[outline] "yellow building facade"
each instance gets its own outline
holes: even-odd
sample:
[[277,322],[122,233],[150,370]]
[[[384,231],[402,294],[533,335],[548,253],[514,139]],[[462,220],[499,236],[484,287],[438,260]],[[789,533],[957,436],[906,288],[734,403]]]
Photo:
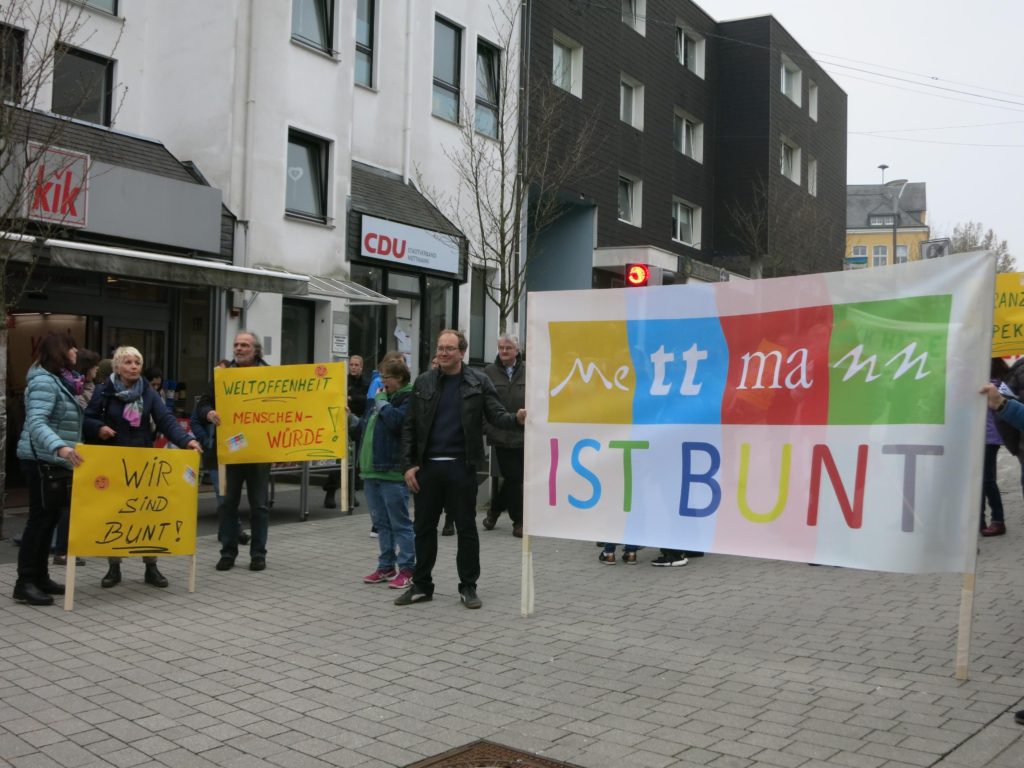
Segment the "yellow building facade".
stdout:
[[922,243],[930,239],[930,229],[927,223],[926,196],[926,183],[901,182],[884,185],[847,185],[847,200],[846,244],[844,258],[844,269],[873,268],[922,259]]

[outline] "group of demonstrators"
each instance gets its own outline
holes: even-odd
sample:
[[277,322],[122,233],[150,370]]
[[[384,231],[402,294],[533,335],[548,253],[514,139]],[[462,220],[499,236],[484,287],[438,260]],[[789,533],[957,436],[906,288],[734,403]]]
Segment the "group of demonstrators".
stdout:
[[[475,517],[478,468],[484,465],[484,429],[497,450],[504,483],[483,526],[491,531],[501,511],[509,511],[515,536],[522,536],[522,485],[525,372],[516,338],[501,337],[497,361],[483,374],[463,364],[468,342],[460,331],[446,330],[439,335],[433,367],[413,381],[403,355],[389,352],[378,365],[380,387],[368,398],[364,391],[353,432],[356,459],[379,545],[377,569],[363,580],[404,590],[394,604],[407,605],[432,599],[438,528],[442,512],[449,516],[458,538],[457,561],[460,600],[470,609],[482,606],[475,589],[480,572],[479,541]],[[221,423],[213,391],[201,396],[191,419],[191,432],[182,428],[159,394],[163,379],[157,371],[144,375],[142,354],[132,346],[117,347],[107,370],[96,354],[81,349],[85,372],[78,366],[80,351],[70,334],[53,334],[43,340],[27,377],[25,426],[16,449],[29,489],[29,516],[22,536],[14,600],[32,605],[49,605],[66,590],[48,574],[50,546],[58,529],[55,563],[65,562],[72,473],[84,460],[74,448],[78,443],[151,448],[159,433],[176,447],[204,452],[203,467],[217,471],[215,430]],[[241,545],[250,544],[249,570],[266,569],[270,465],[266,463],[227,464],[223,497],[217,489],[219,558],[216,570],[233,569]],[[265,366],[257,335],[241,330],[233,340],[234,359],[222,361],[217,367]],[[159,588],[169,584],[152,557],[144,557],[146,583]],[[121,558],[112,557],[101,583],[107,589],[121,582]],[[250,508],[251,538],[242,529],[238,514],[244,484]],[[409,509],[410,493],[417,495],[415,523]]]

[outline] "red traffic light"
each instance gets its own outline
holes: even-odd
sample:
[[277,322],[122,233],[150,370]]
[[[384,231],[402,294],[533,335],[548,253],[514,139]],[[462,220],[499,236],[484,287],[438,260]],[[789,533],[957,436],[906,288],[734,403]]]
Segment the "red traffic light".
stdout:
[[635,287],[642,287],[647,285],[650,277],[650,266],[646,264],[636,263],[626,265],[625,277],[625,281],[628,286]]

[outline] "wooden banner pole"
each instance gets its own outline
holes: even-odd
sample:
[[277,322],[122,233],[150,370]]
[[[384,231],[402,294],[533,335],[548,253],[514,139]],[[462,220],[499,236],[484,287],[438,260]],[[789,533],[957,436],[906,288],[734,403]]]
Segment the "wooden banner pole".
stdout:
[[73,608],[73,601],[75,585],[76,564],[77,560],[76,556],[69,551],[66,556],[66,564],[64,606],[64,611],[71,611]]
[[968,681],[969,654],[973,615],[973,602],[975,589],[976,573],[963,573],[963,582],[961,593],[956,654],[956,663],[955,674],[956,680]]
[[534,609],[534,590],[531,541],[529,535],[524,534],[522,540],[522,563],[521,586],[521,616],[526,617],[532,614]]

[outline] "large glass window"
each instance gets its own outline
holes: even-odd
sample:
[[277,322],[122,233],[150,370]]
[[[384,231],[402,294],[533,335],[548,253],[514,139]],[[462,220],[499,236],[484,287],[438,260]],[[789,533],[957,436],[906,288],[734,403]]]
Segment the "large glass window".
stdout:
[[453,122],[458,122],[459,116],[461,55],[461,30],[443,19],[436,18],[434,28],[433,90],[432,111],[434,115]]
[[783,176],[799,185],[801,180],[801,151],[799,147],[788,139],[783,137],[781,143],[781,154],[780,169]]
[[673,201],[672,223],[672,239],[683,244],[695,247],[700,247],[701,208],[681,200]]
[[888,247],[884,245],[875,245],[873,248],[873,266],[877,267],[882,266],[886,266],[888,263]]
[[582,68],[583,50],[582,46],[560,33],[555,32],[553,36],[553,60],[552,81],[558,87],[578,97],[582,97]]
[[312,301],[282,298],[282,311],[280,363],[284,365],[293,364],[306,364],[314,362],[315,305]]
[[698,162],[702,162],[703,138],[703,124],[688,114],[677,110],[674,115],[674,146],[676,150]]
[[16,102],[20,101],[22,75],[22,66],[24,51],[24,39],[25,33],[21,30],[5,25],[0,25],[0,99]]
[[908,245],[897,245],[896,247],[894,263],[899,264],[906,263],[908,260]]
[[639,130],[643,130],[644,96],[644,89],[643,84],[627,75],[620,74],[620,119]]
[[76,49],[60,45],[56,48],[55,55],[51,109],[54,113],[106,126],[111,124],[114,61]]
[[487,361],[487,343],[494,334],[487,329],[487,314],[486,287],[487,271],[481,267],[473,267],[472,272],[470,299],[470,334],[469,338],[470,346],[470,359],[476,361]]
[[325,221],[327,217],[329,143],[327,141],[295,130],[289,130],[286,184],[286,210],[288,214]]
[[476,131],[496,139],[499,131],[499,104],[500,50],[480,40],[477,47],[477,68],[475,125]]
[[802,84],[802,75],[801,70],[797,67],[793,61],[783,54],[781,57],[781,91],[794,103],[798,106],[801,106]]
[[84,0],[85,5],[96,9],[104,11],[113,15],[117,15],[117,9],[118,5],[117,0]]
[[700,77],[704,77],[705,42],[703,37],[680,25],[676,26],[676,55],[679,62],[688,70]]
[[355,82],[368,87],[372,87],[374,71],[373,67],[374,59],[375,9],[375,0],[358,0],[357,5],[356,34]]
[[301,42],[326,52],[333,52],[334,24],[334,0],[293,0],[292,9],[292,37]]
[[642,208],[642,184],[640,180],[626,175],[620,175],[618,181],[618,220],[637,226],[641,226]]

